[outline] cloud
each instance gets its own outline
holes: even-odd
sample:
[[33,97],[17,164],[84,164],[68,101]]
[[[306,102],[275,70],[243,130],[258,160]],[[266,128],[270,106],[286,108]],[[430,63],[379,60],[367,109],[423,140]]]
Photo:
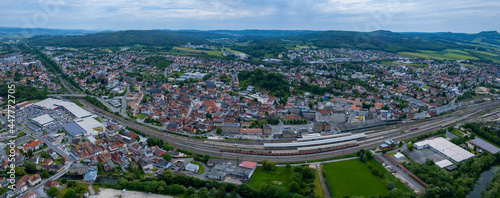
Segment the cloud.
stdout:
[[484,30],[499,30],[500,8],[500,1],[494,0],[454,0],[446,1],[424,0],[317,0],[313,1],[291,0],[255,0],[251,1],[237,0],[218,0],[214,1],[198,0],[97,0],[74,1],[70,0],[8,0],[0,2],[0,26],[31,26],[51,28],[118,29],[159,29],[163,28],[176,29],[310,29],[324,30],[329,29],[356,30],[364,31],[378,29],[388,29],[396,31],[443,31],[476,32]]

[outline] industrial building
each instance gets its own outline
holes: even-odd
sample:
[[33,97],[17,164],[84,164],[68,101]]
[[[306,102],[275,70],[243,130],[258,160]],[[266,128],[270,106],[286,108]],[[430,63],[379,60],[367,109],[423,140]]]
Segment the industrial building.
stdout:
[[[476,138],[470,141],[469,142],[470,145],[478,147],[479,148],[482,150],[486,151],[492,154],[495,154],[500,152],[500,148],[497,147],[487,142],[482,139],[476,137]],[[472,146],[468,146],[470,147]]]
[[74,137],[83,136],[93,135],[97,135],[104,130],[103,129],[102,123],[98,122],[98,121],[91,117],[87,117],[87,118],[80,119],[76,119],[72,122],[68,123],[63,126],[64,130],[70,135]]
[[48,115],[46,114],[43,115],[42,115],[32,119],[32,121],[36,124],[41,127],[44,127],[50,124],[55,120]]
[[416,148],[419,149],[430,148],[434,151],[447,158],[453,162],[456,163],[464,161],[472,157],[474,157],[474,155],[466,150],[454,144],[443,138],[439,137],[438,138],[426,140],[419,142],[415,143]]
[[50,98],[43,100],[36,103],[33,105],[39,108],[45,109],[52,110],[59,108],[63,108],[73,116],[77,118],[85,118],[90,117],[93,115],[92,114],[74,103],[56,99]]

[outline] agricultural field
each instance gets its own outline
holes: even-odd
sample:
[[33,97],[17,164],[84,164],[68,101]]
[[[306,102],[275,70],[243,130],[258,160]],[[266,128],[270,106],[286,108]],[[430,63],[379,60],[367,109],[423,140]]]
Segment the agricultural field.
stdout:
[[439,51],[421,50],[417,53],[413,52],[399,52],[398,54],[414,57],[432,59],[445,60],[443,59],[451,60],[472,59],[476,59],[474,60],[480,59],[466,51],[450,49],[445,49],[447,50]]
[[500,54],[497,54],[489,52],[475,50],[471,50],[467,49],[464,51],[466,51],[473,55],[482,59],[489,60],[496,62],[500,62]]
[[[395,187],[409,192],[409,189],[407,188],[391,174],[387,171],[379,164],[374,159],[368,160],[366,164],[357,159],[349,160],[324,164],[323,167],[327,174],[326,176],[333,192],[333,196],[340,197],[348,195],[351,196],[361,196],[368,197],[388,194],[389,191],[386,186],[390,182],[394,183]],[[384,177],[382,178],[374,175],[369,168],[367,164],[371,164],[373,168],[384,172]]]
[[173,50],[176,50],[181,51],[187,53],[202,54],[204,53],[208,55],[213,56],[222,57],[222,52],[210,50],[199,50],[190,48],[174,47],[173,46]]
[[231,51],[236,54],[246,54],[244,52],[233,50],[227,47],[223,47],[225,48],[221,48],[226,51]]

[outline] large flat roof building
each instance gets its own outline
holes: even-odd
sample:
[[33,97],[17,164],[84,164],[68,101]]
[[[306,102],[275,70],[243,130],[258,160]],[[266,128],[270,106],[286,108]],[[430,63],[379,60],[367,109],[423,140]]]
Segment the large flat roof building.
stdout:
[[430,148],[436,152],[446,157],[451,160],[451,161],[456,163],[464,161],[474,156],[473,154],[462,148],[441,137],[438,137],[438,138],[426,140],[419,142],[415,143],[416,149]]
[[35,103],[35,106],[46,109],[54,110],[55,109],[61,107],[77,118],[84,118],[92,116],[92,114],[74,103],[56,99],[52,98],[49,98]]
[[500,152],[500,148],[497,147],[492,144],[491,144],[487,142],[482,139],[476,137],[476,138],[468,142],[471,144],[479,148],[492,154],[495,154]]
[[80,119],[76,119],[72,122],[68,123],[63,126],[64,130],[69,134],[74,137],[83,136],[93,135],[97,135],[98,131],[102,131],[103,129],[102,123],[98,122],[98,121],[91,117],[87,117],[87,118]]
[[42,115],[32,119],[33,122],[39,126],[43,127],[48,125],[53,122],[53,117],[52,119],[49,115],[45,114],[43,115]]

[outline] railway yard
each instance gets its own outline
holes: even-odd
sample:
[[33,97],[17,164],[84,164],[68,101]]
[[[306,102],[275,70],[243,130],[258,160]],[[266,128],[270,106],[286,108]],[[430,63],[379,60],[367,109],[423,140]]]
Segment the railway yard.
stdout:
[[212,140],[196,139],[180,136],[161,131],[123,118],[96,107],[84,100],[79,101],[86,105],[91,111],[111,118],[123,124],[124,125],[143,132],[153,137],[161,139],[179,148],[188,150],[202,154],[208,154],[212,156],[227,159],[234,159],[239,158],[247,160],[260,161],[264,159],[272,160],[280,163],[305,161],[312,160],[319,160],[348,154],[356,152],[361,149],[372,149],[376,148],[386,140],[401,141],[413,138],[436,130],[443,127],[446,127],[463,122],[469,122],[473,120],[478,119],[490,110],[500,105],[500,101],[497,100],[461,107],[454,112],[441,116],[427,119],[419,121],[396,124],[360,131],[329,137],[321,136],[317,139],[312,138],[288,142],[275,140],[267,141]]

